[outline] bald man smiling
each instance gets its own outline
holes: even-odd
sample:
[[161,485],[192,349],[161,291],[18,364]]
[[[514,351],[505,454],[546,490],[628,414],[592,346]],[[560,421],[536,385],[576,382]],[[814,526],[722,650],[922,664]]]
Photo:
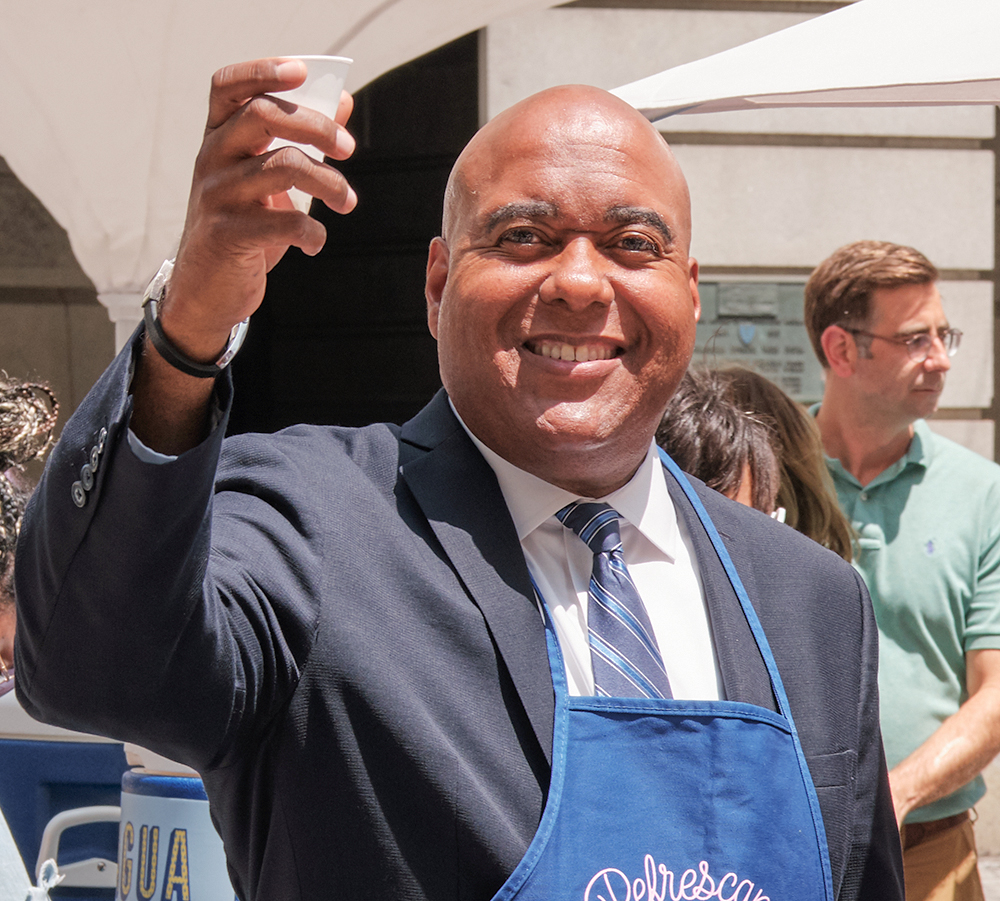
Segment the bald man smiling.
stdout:
[[351,154],[346,94],[335,121],[276,99],[305,76],[298,61],[261,60],[217,73],[180,251],[150,287],[146,322],[66,427],[26,521],[18,565],[18,693],[34,716],[139,742],[199,769],[225,846],[234,887],[242,901],[278,898],[507,899],[901,899],[899,848],[878,728],[875,625],[861,580],[842,561],[783,526],[691,482],[655,450],[654,429],[691,356],[699,307],[687,185],[668,147],[642,116],[607,93],[582,86],[555,88],[519,103],[484,127],[460,156],[448,185],[442,234],[429,249],[426,284],[428,325],[438,344],[443,390],[410,423],[353,429],[301,426],[275,434],[222,439],[232,388],[225,366],[243,321],[260,305],[267,273],[289,245],[317,253],[326,239],[321,225],[290,206],[285,192],[294,185],[346,214],[357,199],[335,166],[314,162],[293,148],[267,151],[272,135],[313,144],[336,161]]

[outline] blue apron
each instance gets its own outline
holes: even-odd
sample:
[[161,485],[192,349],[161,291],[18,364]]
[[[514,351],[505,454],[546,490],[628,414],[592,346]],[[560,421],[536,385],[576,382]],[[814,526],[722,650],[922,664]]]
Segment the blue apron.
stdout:
[[696,509],[735,589],[770,676],[779,712],[740,702],[574,697],[568,694],[561,653],[551,620],[545,612],[547,643],[556,699],[551,782],[541,823],[525,855],[493,901],[733,901],[833,901],[826,837],[818,802],[775,663],[758,620],[726,550],[703,505],[672,459],[663,459]]

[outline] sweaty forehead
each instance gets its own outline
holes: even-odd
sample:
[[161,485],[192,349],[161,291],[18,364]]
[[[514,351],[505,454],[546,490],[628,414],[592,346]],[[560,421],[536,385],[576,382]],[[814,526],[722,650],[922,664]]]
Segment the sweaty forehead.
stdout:
[[[523,192],[525,200],[557,203],[575,194],[610,192],[605,206],[624,205],[658,206],[676,220],[679,233],[689,229],[687,188],[679,168],[664,140],[638,112],[610,95],[592,88],[565,88],[546,91],[507,110],[481,129],[462,153],[450,178],[445,200],[444,233],[446,240],[462,219],[468,225],[495,202],[511,203]],[[631,196],[612,197],[614,190],[631,191]]]
[[604,151],[614,151],[629,161],[635,170],[669,177],[676,165],[665,142],[649,123],[630,107],[620,108],[615,97],[615,106],[592,99],[588,103],[578,99],[575,103],[558,104],[542,100],[520,104],[493,120],[476,135],[461,156],[457,165],[464,172],[466,183],[474,186],[479,179],[495,180],[518,161],[530,159],[543,163],[583,168],[592,164],[594,155]]

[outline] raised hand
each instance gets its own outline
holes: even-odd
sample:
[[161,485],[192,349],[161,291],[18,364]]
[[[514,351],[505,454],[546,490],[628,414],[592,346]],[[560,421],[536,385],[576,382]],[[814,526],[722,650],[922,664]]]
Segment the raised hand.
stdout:
[[[173,273],[159,308],[159,321],[167,341],[183,355],[197,362],[212,362],[224,350],[232,327],[256,311],[264,295],[267,274],[291,245],[314,256],[327,239],[324,225],[293,207],[287,193],[293,186],[319,199],[333,210],[345,214],[355,207],[358,198],[342,174],[333,167],[312,159],[295,146],[268,150],[275,137],[315,146],[326,156],[340,161],[353,154],[355,143],[345,126],[354,105],[350,95],[343,92],[335,119],[282,99],[279,92],[300,86],[306,76],[306,64],[297,59],[265,59],[225,67],[213,76],[207,128],[195,165],[187,216]],[[169,365],[148,343],[133,383],[133,430],[148,446],[166,453],[178,453],[197,444],[207,432],[212,380],[190,377]]]
[[267,150],[275,137],[315,146],[327,156],[340,161],[350,156],[356,143],[344,127],[354,105],[350,95],[343,93],[335,121],[314,111],[282,99],[279,92],[299,86],[306,76],[306,66],[301,60],[266,59],[224,67],[213,76],[207,129],[195,166],[187,217],[174,272],[160,316],[165,331],[180,349],[196,359],[211,359],[224,345],[231,326],[250,315],[263,299],[266,275],[291,245],[310,255],[318,253],[326,239],[326,230],[320,222],[294,209],[286,193],[292,186],[315,196],[336,212],[347,213],[357,204],[356,195],[341,173],[292,147]]

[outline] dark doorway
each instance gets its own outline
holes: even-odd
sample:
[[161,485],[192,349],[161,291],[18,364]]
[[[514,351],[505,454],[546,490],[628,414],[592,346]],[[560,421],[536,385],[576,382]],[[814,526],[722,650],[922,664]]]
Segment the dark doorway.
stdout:
[[473,33],[387,74],[358,92],[350,127],[359,144],[354,158],[340,165],[359,196],[358,208],[345,218],[314,202],[313,213],[328,229],[327,245],[317,257],[309,258],[292,248],[270,274],[264,303],[253,319],[246,343],[233,365],[236,393],[229,432],[272,431],[297,422],[361,425],[376,421],[402,422],[418,411],[440,385],[435,343],[427,331],[423,290],[427,245],[439,233],[443,192],[451,166],[478,126],[478,40]]

